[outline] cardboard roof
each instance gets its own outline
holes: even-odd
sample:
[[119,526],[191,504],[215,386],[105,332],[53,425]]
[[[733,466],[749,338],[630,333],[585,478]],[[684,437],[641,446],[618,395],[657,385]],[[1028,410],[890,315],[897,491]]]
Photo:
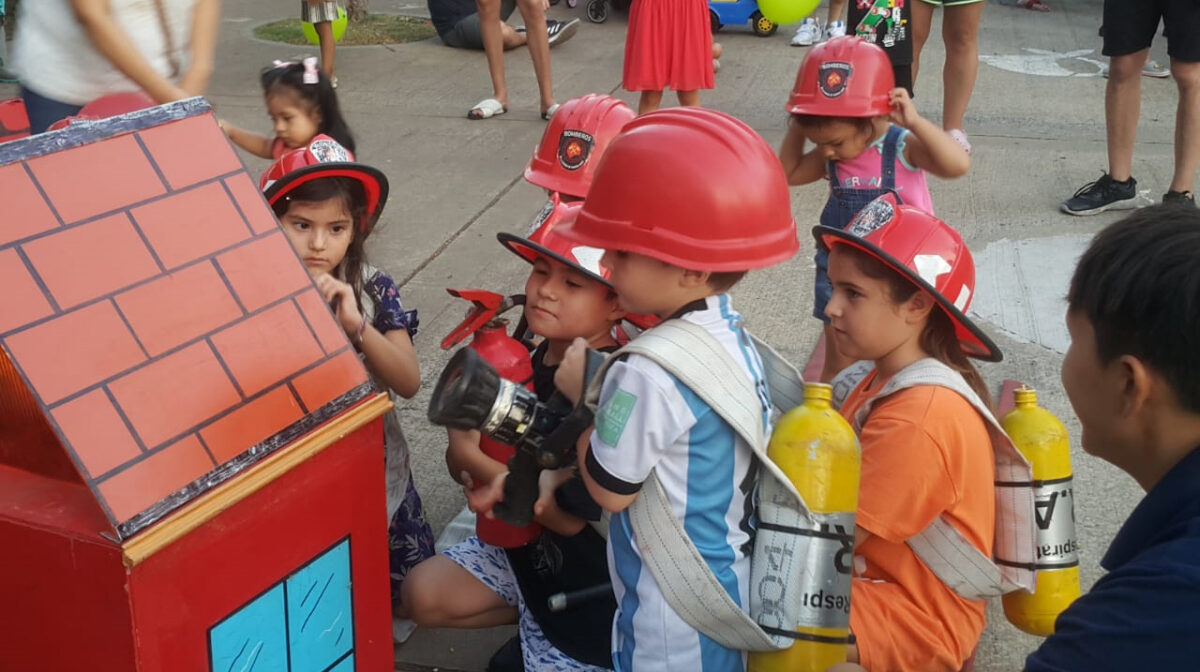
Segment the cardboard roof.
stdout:
[[[125,539],[372,393],[366,372],[203,99],[191,99],[0,145],[0,332],[0,370],[20,373],[0,378],[0,393],[9,400],[0,405],[0,462],[53,475],[66,460],[31,451],[64,451],[105,512],[118,538]],[[52,432],[26,431],[24,437],[53,436],[52,445],[14,445],[15,428],[30,427],[31,408]]]

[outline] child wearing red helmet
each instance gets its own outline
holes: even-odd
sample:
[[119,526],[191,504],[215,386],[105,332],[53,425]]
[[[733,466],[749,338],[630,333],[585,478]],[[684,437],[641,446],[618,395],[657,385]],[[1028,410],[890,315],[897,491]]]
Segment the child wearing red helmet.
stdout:
[[[941,220],[888,194],[869,203],[846,228],[819,225],[813,229],[819,245],[827,250],[832,293],[825,308],[835,344],[843,355],[863,362],[841,373],[833,385],[839,395],[846,395],[839,409],[859,434],[862,452],[850,618],[858,662],[873,672],[959,669],[975,648],[985,623],[984,597],[1000,593],[968,592],[941,568],[938,558],[967,556],[1008,568],[1033,560],[1032,500],[995,486],[993,481],[1029,482],[1028,464],[1018,457],[993,416],[987,387],[968,357],[997,362],[1002,356],[996,345],[965,316],[974,291],[974,262],[961,237]],[[1026,569],[1014,582],[1031,586],[1032,572]],[[1020,521],[1009,518],[1009,511],[1026,511],[1027,517]]]
[[[404,310],[396,284],[389,274],[367,263],[365,245],[387,201],[388,181],[378,169],[351,161],[349,152],[331,139],[322,136],[305,146],[284,154],[265,174],[261,186],[287,237],[315,280],[315,284],[366,365],[376,385],[390,394],[411,399],[420,387],[420,369],[412,341],[419,324],[416,310]],[[387,505],[393,605],[399,608],[400,586],[409,569],[433,554],[433,534],[424,519],[421,501],[411,478],[408,446],[401,428],[398,410],[384,416],[387,475]],[[399,631],[407,626],[398,622]]]
[[[829,197],[821,218],[821,225],[843,229],[864,204],[889,191],[896,193],[903,202],[933,213],[925,172],[944,178],[962,177],[971,166],[967,153],[942,129],[920,116],[906,90],[896,87],[892,67],[884,50],[857,37],[834,38],[812,49],[802,62],[786,109],[792,115],[779,155],[790,185],[804,185],[826,178],[830,183]],[[814,316],[825,321],[824,308],[830,294],[825,252],[817,249]],[[821,379],[827,382],[840,370],[852,362],[838,352],[828,325],[825,329],[826,357]]]
[[286,152],[307,146],[315,139],[322,136],[331,138],[350,152],[351,158],[355,150],[354,138],[341,112],[334,86],[328,76],[319,69],[316,57],[308,57],[298,61],[276,61],[273,66],[263,70],[260,77],[264,103],[273,125],[273,136],[265,136],[238,128],[224,121],[218,122],[236,146],[256,156],[277,160]]
[[566,202],[584,199],[590,186],[595,170],[603,154],[613,139],[635,115],[623,101],[605,94],[589,94],[566,101],[551,119],[524,172],[525,180],[557,195]]
[[[519,635],[495,653],[487,669],[494,672],[521,670],[553,672],[602,670],[610,667],[610,632],[615,604],[610,593],[553,615],[547,607],[547,597],[560,592],[572,592],[606,584],[608,576],[604,538],[587,521],[599,521],[601,511],[578,478],[546,471],[543,476],[543,495],[535,509],[535,521],[544,527],[541,537],[526,546],[504,549],[472,536],[417,566],[404,585],[404,602],[415,622],[428,627],[478,628],[518,622]],[[579,203],[562,203],[552,198],[555,207],[547,218],[527,239],[506,233],[497,234],[502,245],[533,265],[525,286],[525,318],[531,331],[544,339],[531,354],[534,392],[545,402],[555,391],[553,379],[567,347],[577,338],[604,352],[617,349],[611,330],[625,315],[599,262],[602,251],[573,243],[562,236],[556,228],[581,208]],[[446,460],[452,477],[468,486],[493,483],[508,467],[481,451],[479,431],[450,430]]]
[[[630,345],[677,328],[696,335],[726,363],[754,406],[746,413],[769,434],[770,401],[762,361],[726,291],[748,271],[784,262],[799,250],[787,187],[774,154],[758,134],[743,123],[723,113],[699,108],[675,108],[646,114],[631,122],[608,149],[579,215],[565,226],[564,234],[581,244],[601,247],[622,307],[627,311],[656,314],[667,322],[647,331]],[[745,651],[723,646],[694,628],[676,611],[642,558],[657,540],[635,535],[630,507],[646,506],[643,487],[662,493],[721,588],[743,610],[749,605],[749,548],[752,544],[756,449],[697,393],[653,359],[635,353],[611,362],[599,388],[589,390],[589,403],[596,401],[595,429],[579,443],[579,471],[595,501],[613,514],[609,529],[610,572],[618,605],[613,632],[613,663],[615,670],[745,670]],[[563,394],[580,396],[585,345],[578,340],[567,353],[555,381]]]

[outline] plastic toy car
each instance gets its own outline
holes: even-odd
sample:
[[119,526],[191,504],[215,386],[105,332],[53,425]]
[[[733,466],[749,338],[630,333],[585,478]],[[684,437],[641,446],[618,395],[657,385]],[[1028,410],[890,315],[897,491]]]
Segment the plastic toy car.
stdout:
[[758,8],[757,0],[709,0],[712,32],[716,32],[725,25],[744,25],[749,22],[755,34],[762,37],[772,36],[778,30],[778,25],[762,15]]

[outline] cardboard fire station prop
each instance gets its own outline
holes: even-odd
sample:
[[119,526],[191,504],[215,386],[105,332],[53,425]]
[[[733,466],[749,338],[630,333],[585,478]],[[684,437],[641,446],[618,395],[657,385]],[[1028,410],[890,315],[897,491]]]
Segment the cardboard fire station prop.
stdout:
[[391,402],[372,388],[364,369],[203,100],[194,99],[0,144],[0,462],[0,670],[253,671],[312,672],[392,669],[382,419]]

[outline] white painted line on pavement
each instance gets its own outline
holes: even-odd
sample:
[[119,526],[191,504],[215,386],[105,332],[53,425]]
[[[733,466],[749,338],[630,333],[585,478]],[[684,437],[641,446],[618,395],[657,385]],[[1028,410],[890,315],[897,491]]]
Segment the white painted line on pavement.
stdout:
[[973,316],[991,323],[1015,340],[1038,344],[1064,355],[1071,341],[1065,326],[1066,297],[1070,281],[1078,259],[1091,241],[1093,234],[1075,234],[1062,236],[1014,241],[1002,240],[991,244],[975,255],[976,271],[976,295],[970,311]]

